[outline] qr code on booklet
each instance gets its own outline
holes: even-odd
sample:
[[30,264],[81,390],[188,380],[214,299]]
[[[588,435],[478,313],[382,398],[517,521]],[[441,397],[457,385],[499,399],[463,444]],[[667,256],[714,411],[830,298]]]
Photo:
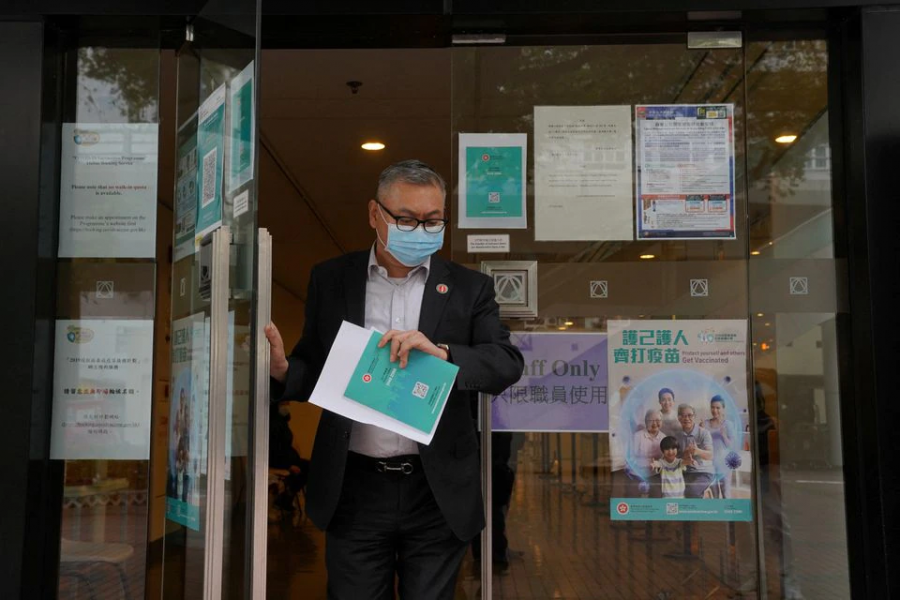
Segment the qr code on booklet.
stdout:
[[429,386],[421,382],[417,382],[414,387],[412,391],[412,395],[420,399],[425,399],[428,393]]
[[217,156],[217,148],[213,148],[210,152],[205,155],[203,159],[202,174],[202,197],[201,202],[204,207],[211,203],[215,197],[216,188]]
[[679,515],[679,507],[678,503],[666,503],[666,515]]

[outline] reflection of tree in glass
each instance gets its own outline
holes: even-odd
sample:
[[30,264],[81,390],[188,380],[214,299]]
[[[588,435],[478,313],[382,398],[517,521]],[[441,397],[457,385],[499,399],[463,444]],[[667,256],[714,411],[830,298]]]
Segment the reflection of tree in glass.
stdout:
[[[147,49],[127,49],[92,47],[79,48],[78,57],[78,120],[117,121],[123,118],[128,122],[152,122],[157,120],[158,52]],[[92,118],[84,119],[89,114]]]
[[[819,39],[776,43],[752,44],[748,53],[756,57],[754,62],[748,65],[748,116],[747,131],[749,179],[753,182],[766,182],[777,187],[773,192],[783,196],[792,195],[797,187],[806,180],[808,155],[818,144],[827,143],[827,44]],[[774,138],[785,134],[798,135],[798,140],[792,144],[778,144]]]
[[472,115],[458,115],[464,119],[472,116],[480,123],[489,122],[496,131],[529,131],[535,105],[605,105],[684,102],[707,98],[712,102],[723,100],[711,92],[723,85],[720,78],[697,78],[688,99],[679,97],[685,93],[699,62],[706,58],[708,53],[675,51],[669,45],[647,46],[569,46],[478,49],[477,53],[455,54],[455,71],[458,80],[474,76],[483,83],[477,94],[476,105],[471,107]]

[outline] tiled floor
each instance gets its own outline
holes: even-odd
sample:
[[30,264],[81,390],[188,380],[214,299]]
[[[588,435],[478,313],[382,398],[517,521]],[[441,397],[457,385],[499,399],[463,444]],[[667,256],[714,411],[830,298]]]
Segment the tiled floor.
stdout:
[[[784,471],[781,485],[782,499],[771,493],[766,496],[762,548],[766,566],[766,595],[757,592],[755,524],[611,523],[604,500],[617,492],[617,479],[601,476],[596,495],[591,473],[577,473],[577,486],[571,485],[570,470],[563,464],[563,476],[538,472],[541,461],[534,460],[527,446],[521,453],[507,522],[511,556],[509,570],[492,578],[493,599],[668,599],[779,598],[802,597],[812,600],[844,600],[849,598],[841,476],[838,470]],[[269,525],[268,598],[325,599],[324,535],[306,520],[286,518]],[[135,552],[124,564],[132,599],[144,597],[146,507],[131,507],[125,512],[120,508],[64,514],[64,535],[67,539],[131,543]],[[104,565],[82,565],[87,580],[70,575],[61,578],[59,598],[67,600],[78,598],[118,599],[123,597],[116,570]],[[463,564],[456,599],[480,599],[482,581],[470,553]]]
[[[616,490],[617,481],[606,479],[595,499],[592,481],[579,479],[577,488],[554,475],[537,473],[538,462],[522,452],[509,514],[508,531],[511,553],[510,570],[493,577],[493,599],[670,599],[779,598],[802,597],[813,600],[849,599],[840,472],[792,472],[785,475],[783,498],[789,529],[789,546],[785,554],[776,496],[767,504],[766,527],[763,549],[766,560],[766,594],[759,594],[756,567],[756,524],[698,523],[611,523],[604,499]],[[308,522],[286,520],[270,525],[268,598],[325,599],[324,536]],[[481,580],[470,554],[464,562],[456,599],[481,598]],[[793,551],[793,561],[786,560],[791,575],[782,582],[781,565]]]

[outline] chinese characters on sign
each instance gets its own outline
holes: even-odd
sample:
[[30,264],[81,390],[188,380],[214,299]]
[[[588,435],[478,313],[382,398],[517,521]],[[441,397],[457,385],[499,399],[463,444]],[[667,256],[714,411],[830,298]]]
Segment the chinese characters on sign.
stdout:
[[201,475],[206,473],[208,433],[209,369],[209,321],[202,312],[173,322],[172,326],[173,334],[171,382],[172,393],[170,398],[166,498],[166,518],[195,530],[200,529],[200,501]]
[[752,521],[749,429],[750,423],[747,395],[747,323],[743,320],[702,320],[648,321],[608,321],[608,330],[611,349],[609,361],[610,399],[610,452],[614,470],[622,471],[625,495],[611,499],[611,518],[615,520],[679,520]]
[[660,105],[635,107],[637,174],[637,239],[665,238],[670,239],[735,239],[735,170],[733,104],[717,105]]
[[56,324],[55,366],[51,444],[51,459],[80,459],[147,460],[149,456],[152,372],[153,322],[149,320],[58,320]]
[[543,333],[515,334],[510,336],[514,344],[522,351],[525,362],[523,377],[500,395],[492,397],[492,431],[608,431],[607,390],[607,348],[606,335],[599,333]]

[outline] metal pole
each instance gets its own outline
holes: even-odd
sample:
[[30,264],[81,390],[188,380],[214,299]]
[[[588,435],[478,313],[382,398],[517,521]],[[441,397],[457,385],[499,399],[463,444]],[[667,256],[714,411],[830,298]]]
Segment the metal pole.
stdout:
[[492,524],[493,520],[492,473],[491,395],[480,393],[479,400],[482,428],[482,441],[481,445],[482,451],[482,482],[485,505],[485,518],[486,524],[481,537],[481,600],[491,600],[492,596]]
[[252,488],[248,507],[251,525],[248,564],[250,593],[246,595],[254,600],[266,600],[267,547],[268,451],[270,402],[269,391],[269,378],[270,356],[268,343],[265,336],[265,327],[271,320],[272,250],[272,239],[267,230],[260,227],[258,234],[258,275],[255,344],[255,399],[253,405],[254,412],[250,434],[252,451],[251,476]]

